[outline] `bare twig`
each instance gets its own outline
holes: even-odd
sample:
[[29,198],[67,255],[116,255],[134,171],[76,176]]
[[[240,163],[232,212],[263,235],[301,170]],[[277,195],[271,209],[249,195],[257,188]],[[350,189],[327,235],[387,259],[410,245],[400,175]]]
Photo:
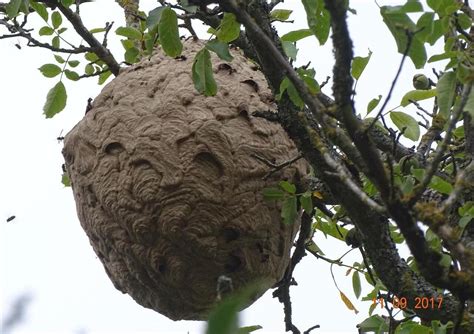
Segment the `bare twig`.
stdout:
[[413,37],[413,35],[407,32],[407,42],[406,49],[405,49],[394,79],[393,79],[388,93],[382,105],[374,119],[366,131],[370,130],[371,127],[375,124],[377,120],[382,114],[391,98],[393,91],[404,66],[404,63],[410,50],[411,45]]
[[420,183],[415,188],[412,195],[409,200],[409,205],[412,206],[419,198],[427,187],[436,171],[450,140],[451,140],[453,130],[459,118],[463,111],[466,104],[472,87],[472,83],[468,83],[470,84],[465,85],[461,98],[461,102],[452,115],[451,120],[443,140],[438,146],[436,150],[435,155],[432,161],[427,165],[424,177]]
[[472,187],[472,185],[466,184],[466,176],[474,172],[474,161],[471,161],[468,166],[464,169],[459,171],[457,175],[453,191],[449,195],[447,199],[441,204],[440,210],[443,212],[448,212],[458,199],[462,192],[466,187]]
[[5,35],[1,35],[0,39],[3,39],[15,37],[21,37],[25,38],[28,42],[27,46],[35,47],[39,47],[51,50],[51,51],[63,53],[74,54],[78,54],[88,52],[93,52],[92,48],[83,46],[75,47],[71,49],[55,47],[52,45],[47,43],[43,43],[32,37],[30,31],[23,28],[19,25],[10,23],[6,20],[0,18],[0,25],[6,26],[9,31],[13,31],[16,33]]
[[264,177],[263,179],[265,180],[278,171],[288,166],[301,159],[303,156],[300,154],[293,158],[278,164],[277,164],[266,159],[265,158],[255,154],[251,154],[252,157],[262,162],[268,166],[272,168]]
[[61,12],[70,22],[74,28],[77,33],[89,44],[93,51],[100,59],[106,63],[112,73],[116,76],[118,76],[120,70],[120,66],[110,51],[94,37],[84,25],[80,16],[73,11],[59,2],[58,1],[57,6]]

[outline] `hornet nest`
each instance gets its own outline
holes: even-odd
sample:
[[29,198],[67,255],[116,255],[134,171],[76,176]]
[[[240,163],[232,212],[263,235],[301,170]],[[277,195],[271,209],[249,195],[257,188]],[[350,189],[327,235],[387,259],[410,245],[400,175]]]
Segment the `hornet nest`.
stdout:
[[126,69],[103,89],[86,115],[65,137],[63,152],[75,199],[79,219],[108,275],[117,289],[132,296],[142,306],[152,309],[172,319],[205,319],[218,300],[216,289],[218,279],[222,274],[232,279],[233,289],[238,290],[252,282],[265,280],[266,284],[254,300],[282,278],[289,261],[290,249],[299,224],[286,225],[281,222],[280,203],[264,201],[262,193],[263,188],[274,186],[283,179],[293,182],[307,174],[307,164],[301,160],[263,180],[271,168],[254,157],[259,155],[270,161],[282,162],[298,155],[294,145],[280,125],[251,115],[256,111],[276,110],[264,76],[239,52],[232,49],[234,60],[229,64],[212,55],[213,70],[218,89],[217,96],[207,97],[197,92],[193,84],[191,68],[195,54],[205,45],[199,41],[185,41],[182,57],[174,59],[158,53]]

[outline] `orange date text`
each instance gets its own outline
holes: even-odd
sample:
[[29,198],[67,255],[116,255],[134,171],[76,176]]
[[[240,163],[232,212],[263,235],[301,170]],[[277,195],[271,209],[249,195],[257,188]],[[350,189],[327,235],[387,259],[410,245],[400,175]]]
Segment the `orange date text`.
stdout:
[[392,308],[405,310],[403,309],[409,308],[408,304],[414,304],[410,308],[417,309],[440,309],[442,305],[443,301],[442,297],[414,297],[414,303],[409,303],[409,300],[405,297],[399,297],[395,296],[390,300],[383,298],[373,298],[372,300],[373,304],[379,304],[383,309],[388,301],[394,307]]

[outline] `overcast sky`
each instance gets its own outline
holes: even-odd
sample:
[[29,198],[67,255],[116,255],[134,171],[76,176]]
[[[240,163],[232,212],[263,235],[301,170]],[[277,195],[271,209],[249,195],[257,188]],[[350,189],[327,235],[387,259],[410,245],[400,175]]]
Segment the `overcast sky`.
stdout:
[[[96,96],[102,88],[96,84],[96,79],[77,82],[65,81],[68,92],[68,105],[64,111],[52,119],[45,119],[41,111],[48,91],[57,81],[43,77],[37,68],[46,63],[54,62],[52,54],[44,50],[26,47],[25,41],[15,39],[0,40],[0,232],[0,309],[3,316],[9,311],[14,300],[23,294],[30,294],[32,298],[25,315],[25,321],[12,332],[19,333],[203,333],[205,323],[188,321],[174,322],[135,303],[128,295],[124,295],[115,289],[105,273],[102,265],[95,255],[79,223],[71,190],[61,184],[62,145],[56,139],[60,134],[64,135],[83,117],[88,98]],[[299,285],[292,288],[294,322],[302,331],[316,324],[322,327],[314,333],[356,333],[355,325],[367,317],[369,303],[356,300],[352,291],[350,277],[345,277],[345,269],[335,267],[335,276],[338,284],[361,312],[357,315],[344,306],[332,281],[328,264],[307,255],[297,267],[294,275]],[[364,114],[368,102],[379,94],[386,95],[401,58],[396,52],[395,43],[382,21],[374,1],[358,0],[350,3],[359,13],[350,16],[350,24],[356,55],[366,56],[369,48],[374,54],[358,85],[356,101],[359,112]],[[243,325],[262,325],[263,329],[256,333],[284,333],[284,328],[282,307],[269,292],[242,313]],[[298,64],[306,64],[309,60],[316,69],[318,79],[321,83],[332,71],[333,59],[330,45],[321,49],[314,37],[297,43],[300,50]],[[116,28],[123,23],[121,9],[111,0],[102,0],[81,6],[84,20],[89,28],[102,27],[106,21],[115,21]],[[288,0],[278,7],[293,9],[294,24],[279,24],[278,29],[282,32],[306,27],[306,18],[298,0]],[[411,79],[416,72],[411,62],[407,61],[391,104],[397,106],[403,93],[410,89]],[[315,241],[330,258],[337,258],[348,249],[326,239],[321,233],[316,233]],[[109,44],[116,55],[122,55],[118,38],[111,33]],[[156,1],[142,1],[143,10],[148,11],[156,6]],[[347,264],[360,259],[354,251],[354,256],[347,256]],[[4,220],[14,214],[16,219],[8,223]],[[330,84],[324,90],[330,95]],[[15,47],[16,42],[22,46],[21,50]],[[366,286],[361,295],[370,291]],[[7,32],[1,27],[0,34]],[[388,3],[380,0],[379,5]]]

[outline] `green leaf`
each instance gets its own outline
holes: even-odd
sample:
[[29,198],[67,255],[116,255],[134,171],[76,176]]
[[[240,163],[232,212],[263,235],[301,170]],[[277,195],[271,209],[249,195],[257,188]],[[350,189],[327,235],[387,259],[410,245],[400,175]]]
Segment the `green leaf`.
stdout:
[[54,36],[52,40],[51,45],[56,48],[59,48],[60,46],[60,38],[58,36]]
[[352,276],[352,284],[354,293],[357,299],[358,297],[359,299],[361,292],[361,283],[359,273],[356,271],[355,270]]
[[237,334],[247,334],[256,331],[263,328],[259,325],[254,325],[252,326],[248,326],[239,328],[237,332]]
[[142,38],[142,34],[138,29],[131,27],[118,27],[115,32],[118,35],[126,37],[132,39],[139,40]]
[[421,12],[423,11],[423,7],[421,3],[416,0],[412,0],[414,1],[409,1],[404,5],[402,6],[402,10],[406,13],[417,12]]
[[299,76],[305,83],[308,89],[312,95],[315,95],[320,92],[320,87],[318,82],[314,79],[315,73],[314,69],[309,69],[299,68],[298,67],[297,72]]
[[64,64],[66,61],[62,57],[58,55],[54,55],[54,57],[59,64]]
[[62,175],[61,182],[65,187],[70,187],[71,185],[71,183],[69,177],[67,173],[63,173]]
[[67,31],[67,28],[65,27],[63,27],[57,30],[57,32],[58,34],[62,34],[63,32]]
[[280,21],[287,21],[293,11],[292,10],[280,9],[274,9],[270,14],[271,19],[273,20]]
[[147,55],[151,55],[153,52],[154,47],[159,38],[157,38],[158,34],[157,29],[156,29],[152,31],[144,34],[145,45],[145,49],[147,53]]
[[94,29],[90,29],[89,31],[91,34],[102,33],[100,32],[104,32],[107,30],[104,28],[92,28]]
[[73,81],[78,81],[80,78],[78,73],[77,72],[66,69],[64,72],[67,78]]
[[54,64],[44,64],[44,65],[39,68],[39,69],[44,76],[50,78],[54,77],[60,74],[62,71],[60,67]]
[[352,64],[351,73],[353,77],[357,80],[359,79],[361,75],[368,63],[371,57],[372,53],[369,49],[369,53],[367,57],[354,57]]
[[329,36],[330,26],[330,16],[329,12],[325,9],[324,0],[302,0],[304,7],[306,12],[308,25],[310,29],[316,37],[321,45],[325,44]]
[[209,52],[206,48],[202,48],[195,56],[192,69],[192,73],[194,85],[197,91],[207,96],[214,96],[217,92],[217,85],[214,79],[212,68],[211,57]]
[[104,72],[99,75],[98,84],[101,85],[111,76],[112,72],[110,71],[106,71]]
[[325,255],[323,251],[318,247],[316,243],[313,243],[315,242],[311,240],[306,243],[306,249],[311,252],[317,254]]
[[295,194],[296,192],[296,186],[293,184],[287,181],[280,181],[279,184],[280,187],[288,193],[291,194]]
[[62,23],[62,17],[60,13],[56,11],[52,13],[51,18],[52,24],[55,29],[57,29]]
[[363,333],[366,332],[377,332],[380,330],[388,330],[388,326],[384,319],[379,315],[374,315],[366,319],[361,323],[357,326]]
[[281,210],[281,216],[283,219],[283,223],[287,225],[293,224],[296,218],[297,214],[297,200],[296,196],[293,195],[286,198],[283,202]]
[[208,326],[205,334],[221,334],[226,333],[233,334],[238,331],[239,323],[238,313],[240,305],[239,301],[235,299],[229,299],[223,301],[209,317]]
[[152,30],[156,28],[159,23],[161,18],[162,12],[166,7],[162,6],[158,7],[157,7],[150,11],[147,17],[146,22],[146,27],[149,29],[147,30]]
[[63,83],[60,81],[48,92],[46,102],[43,108],[44,114],[47,118],[51,118],[65,108],[67,99],[67,95],[65,87]]
[[311,192],[308,191],[301,195],[299,198],[301,206],[306,213],[306,214],[311,215],[313,208],[312,197]]
[[373,99],[368,103],[367,110],[367,114],[371,113],[370,112],[376,108],[379,103],[381,99],[382,95],[378,95],[378,97]]
[[295,42],[297,41],[313,35],[312,31],[308,29],[301,29],[299,30],[291,31],[282,36],[281,35],[281,40],[284,41],[291,42]]
[[407,321],[409,322],[404,322],[400,324],[397,328],[395,332],[397,334],[432,334],[432,330],[428,327],[422,325],[418,323],[411,321]]
[[229,62],[233,60],[233,58],[229,51],[229,45],[226,43],[221,42],[216,39],[212,39],[206,43],[206,48],[211,51],[215,52],[219,57],[220,58]]
[[280,93],[276,96],[277,100],[280,100],[284,93],[286,91],[289,97],[293,104],[301,109],[304,107],[304,103],[302,99],[300,97],[296,89],[289,79],[286,76],[282,81],[280,85]]
[[428,12],[423,14],[422,15],[418,20],[416,24],[417,30],[417,32],[416,37],[420,40],[424,42],[426,42],[428,39],[432,34],[434,30],[434,13],[432,12]]
[[85,74],[90,75],[92,75],[95,71],[95,70],[92,64],[87,64],[85,67]]
[[136,47],[132,47],[127,49],[124,55],[124,58],[127,63],[132,64],[138,61],[139,51]]
[[38,32],[40,36],[51,35],[54,33],[54,29],[50,28],[52,27],[46,26],[44,26],[40,28],[39,32]]
[[472,20],[469,16],[464,13],[460,13],[457,17],[458,22],[461,28],[462,29],[466,30],[470,28],[472,25]]
[[472,87],[465,106],[464,109],[464,111],[469,113],[472,119],[474,119],[474,90]]
[[440,17],[452,14],[453,13],[459,9],[461,4],[459,4],[454,0],[442,0],[444,1],[436,0],[427,0],[427,4],[434,10],[438,13]]
[[228,43],[234,40],[239,37],[240,33],[240,23],[236,19],[235,14],[225,12],[219,28],[216,33],[216,37],[222,42]]
[[287,41],[282,41],[282,46],[284,50],[287,57],[293,60],[296,60],[296,58],[298,50],[296,47],[296,43]]
[[21,3],[22,5],[22,0],[12,0],[7,4],[6,8],[6,12],[9,18],[13,18],[16,17],[20,9]]
[[437,90],[435,89],[430,89],[428,90],[414,90],[410,91],[405,94],[400,102],[401,106],[405,107],[410,104],[410,100],[417,101],[419,101],[435,97],[437,94]]
[[75,3],[75,0],[61,0],[61,2],[65,7],[69,7],[70,6],[74,3]]
[[89,61],[90,62],[95,62],[100,59],[98,57],[95,53],[91,52],[87,52],[85,55],[85,59]]
[[444,34],[445,31],[444,30],[442,26],[441,20],[435,20],[433,23],[433,32],[427,37],[427,41],[430,45],[434,45]]
[[262,192],[265,200],[278,200],[284,198],[285,194],[281,189],[275,188],[264,188]]
[[135,47],[135,44],[133,40],[129,39],[124,39],[120,41],[124,49],[127,50]]
[[423,41],[419,39],[415,33],[417,30],[416,26],[406,13],[402,11],[397,7],[385,6],[381,6],[381,14],[383,19],[396,41],[398,52],[403,54],[406,50],[408,42],[407,32],[413,35],[408,55],[414,64],[416,68],[422,68],[426,62],[427,56]]
[[45,5],[41,3],[39,3],[35,1],[30,1],[30,5],[33,9],[43,20],[47,22],[49,17],[49,15]]
[[74,68],[75,67],[76,67],[81,63],[77,60],[70,60],[72,61],[68,61],[68,65]]
[[21,2],[19,11],[24,13],[25,14],[29,14],[30,12],[30,7],[29,5],[30,1],[28,0],[22,0]]
[[198,6],[189,4],[189,0],[181,0],[180,2],[183,9],[189,13],[195,14],[197,12],[198,8]]
[[390,117],[392,121],[402,133],[403,130],[403,136],[414,141],[417,141],[420,135],[420,130],[418,122],[411,116],[403,112],[392,111],[390,114]]
[[452,185],[450,183],[435,175],[431,180],[429,187],[441,193],[446,194],[448,195],[452,193],[453,189]]
[[461,218],[458,223],[461,228],[465,228],[470,221],[474,218],[474,202],[472,201],[467,201],[463,206],[458,209],[458,212],[461,217]]
[[343,228],[332,222],[325,222],[319,221],[315,226],[315,228],[321,230],[323,233],[341,241],[345,241],[345,236],[348,232],[347,229]]
[[457,57],[458,53],[455,51],[447,51],[449,52],[444,52],[444,53],[431,56],[428,60],[428,63],[430,63],[442,60],[449,59]]
[[450,118],[449,117],[450,110],[453,104],[455,94],[456,82],[456,75],[453,71],[444,73],[438,81],[436,87],[438,98],[439,113],[446,119]]
[[[261,292],[264,286],[268,285],[268,282],[257,282],[249,285],[245,288],[229,296],[224,298],[215,308],[211,313],[207,325],[206,334],[232,334],[239,333],[239,322],[238,311],[243,308],[244,305],[248,305],[250,300]],[[253,326],[246,329],[251,332],[258,329],[259,326]]]
[[166,55],[172,57],[176,57],[180,55],[182,51],[183,47],[179,35],[178,25],[176,13],[170,8],[166,7],[162,12],[160,21],[158,25],[159,36],[161,45]]
[[452,327],[452,322],[448,322],[447,324],[441,324],[441,322],[437,320],[431,322],[431,326],[433,331],[433,334],[447,334],[447,330]]

